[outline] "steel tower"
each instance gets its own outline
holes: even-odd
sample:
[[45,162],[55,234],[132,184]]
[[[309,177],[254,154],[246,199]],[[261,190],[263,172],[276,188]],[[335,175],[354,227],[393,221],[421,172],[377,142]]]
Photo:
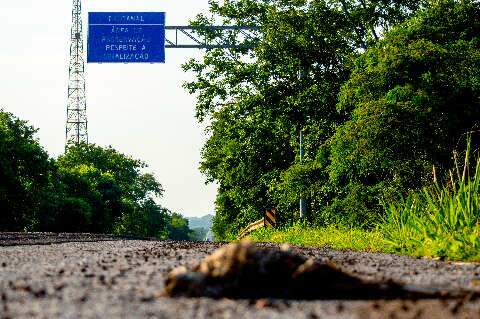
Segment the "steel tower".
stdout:
[[69,71],[68,94],[67,110],[66,133],[66,145],[71,144],[88,143],[88,125],[86,109],[85,74],[84,75],[85,68],[84,53],[82,20],[81,11],[81,0],[73,0],[71,37],[70,56]]

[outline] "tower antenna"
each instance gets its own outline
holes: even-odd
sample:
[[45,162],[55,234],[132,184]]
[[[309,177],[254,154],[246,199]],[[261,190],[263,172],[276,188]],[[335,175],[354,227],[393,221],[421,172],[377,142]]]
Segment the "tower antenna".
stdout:
[[83,36],[83,31],[81,11],[81,0],[73,0],[71,37],[70,56],[69,71],[68,94],[67,110],[66,133],[66,145],[72,144],[88,143],[88,125],[86,108],[85,71]]

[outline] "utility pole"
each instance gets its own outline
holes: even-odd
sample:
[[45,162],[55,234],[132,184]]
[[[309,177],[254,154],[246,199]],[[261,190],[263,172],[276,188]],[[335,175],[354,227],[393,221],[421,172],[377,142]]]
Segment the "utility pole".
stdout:
[[[303,162],[304,158],[304,138],[303,129],[301,125],[299,131],[300,131],[299,142],[299,146],[300,162]],[[305,199],[303,194],[300,194],[300,219],[303,220],[305,219],[306,215],[307,208],[306,199]],[[305,74],[303,69],[301,68],[298,74],[299,80],[301,81],[305,78]]]
[[[303,220],[305,219],[307,209],[306,200],[303,196],[303,194],[300,194],[300,219]],[[304,142],[303,130],[301,128],[300,130],[300,151],[299,149],[300,157],[300,162],[303,162],[304,156],[304,150],[303,146]]]
[[71,144],[88,143],[88,125],[86,109],[85,76],[85,69],[82,20],[81,11],[81,0],[73,0],[72,19],[71,38],[68,91],[67,111],[66,130],[66,145]]

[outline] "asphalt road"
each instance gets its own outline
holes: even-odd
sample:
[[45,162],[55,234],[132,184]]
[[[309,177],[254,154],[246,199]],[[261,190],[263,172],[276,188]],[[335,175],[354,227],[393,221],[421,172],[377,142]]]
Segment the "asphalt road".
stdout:
[[459,264],[383,254],[364,253],[312,248],[297,248],[302,254],[324,261],[329,260],[335,262],[342,270],[368,280],[392,281],[428,291],[439,291],[447,295],[459,295],[463,297],[415,300],[318,300],[312,301],[267,299],[255,300],[241,300],[197,298],[162,298],[165,278],[168,272],[179,265],[192,266],[222,245],[217,243],[126,240],[111,236],[32,234],[0,234],[0,318],[232,318],[421,318],[480,318],[480,300],[477,296],[480,292],[480,264]]

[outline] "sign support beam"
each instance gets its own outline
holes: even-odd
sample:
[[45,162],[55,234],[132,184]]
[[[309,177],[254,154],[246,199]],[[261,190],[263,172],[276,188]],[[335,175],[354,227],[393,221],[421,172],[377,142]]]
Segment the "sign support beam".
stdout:
[[[165,48],[192,49],[250,49],[256,46],[258,35],[259,27],[253,26],[166,26]],[[199,34],[204,33],[215,34],[215,40],[211,40]]]

